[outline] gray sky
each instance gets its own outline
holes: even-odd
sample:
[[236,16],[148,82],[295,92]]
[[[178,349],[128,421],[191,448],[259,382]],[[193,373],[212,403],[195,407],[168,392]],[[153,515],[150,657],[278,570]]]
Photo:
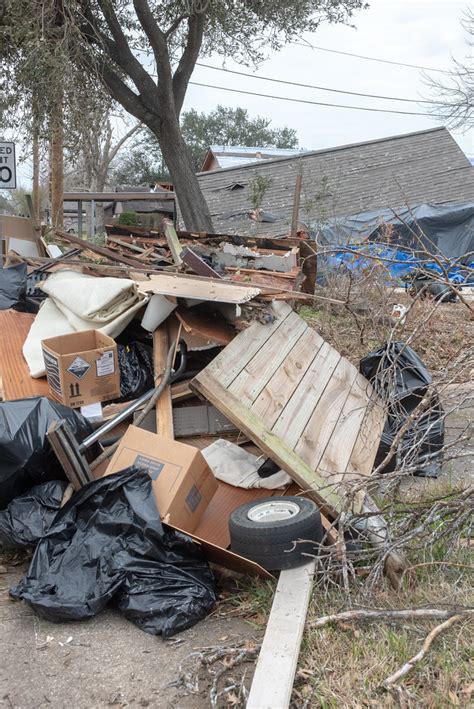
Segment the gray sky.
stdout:
[[[369,9],[357,13],[353,20],[356,29],[340,25],[322,25],[318,31],[304,38],[311,44],[368,56],[443,69],[451,68],[451,55],[463,60],[468,50],[460,20],[467,3],[456,0],[371,0]],[[406,116],[306,105],[191,86],[184,107],[208,112],[218,104],[246,107],[251,114],[271,118],[275,127],[286,125],[297,130],[300,145],[307,149],[318,149],[435,127],[441,123],[423,116]],[[339,55],[306,48],[299,44],[286,47],[279,53],[271,55],[259,68],[257,74],[290,81],[374,94],[412,98],[431,98],[418,70]],[[342,95],[262,81],[197,67],[191,79],[199,82],[263,93],[327,102],[425,112],[423,105],[362,98]],[[474,138],[472,130],[464,133],[457,131],[452,134],[467,154],[474,155]],[[203,62],[222,67],[222,60],[216,56]],[[226,61],[225,68],[249,71],[230,61]]]

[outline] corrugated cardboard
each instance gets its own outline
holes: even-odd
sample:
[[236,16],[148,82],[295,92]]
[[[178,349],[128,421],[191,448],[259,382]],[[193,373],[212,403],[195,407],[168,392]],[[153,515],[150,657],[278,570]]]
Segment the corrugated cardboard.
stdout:
[[46,339],[41,342],[49,386],[52,398],[73,408],[77,408],[90,403],[107,401],[120,396],[120,376],[116,343],[112,338],[96,330],[90,330]]
[[[212,476],[212,493],[204,496],[202,507],[199,512],[199,517],[177,520],[174,515],[162,515],[163,519],[172,527],[187,534],[201,546],[204,554],[208,561],[240,573],[269,579],[274,578],[272,574],[256,563],[229,550],[230,539],[228,528],[229,515],[235,509],[246,502],[275,494],[281,494],[281,490],[245,489],[232,486],[217,480]],[[96,477],[116,472],[136,462],[138,455],[144,456],[144,445],[151,446],[151,456],[157,460],[157,442],[161,441],[160,446],[165,446],[166,456],[176,465],[176,450],[191,448],[196,453],[201,453],[198,448],[161,437],[130,425],[121,443],[121,448],[125,443],[130,453],[124,456],[118,456],[120,448],[115,453],[105,471],[103,469],[94,471]],[[158,477],[153,486],[159,509],[158,498]],[[130,430],[134,433],[131,446],[127,440]],[[183,492],[176,497],[181,501],[178,507],[182,507]],[[201,444],[207,439],[199,439],[197,443]],[[141,434],[139,439],[135,434],[136,430]],[[139,443],[140,451],[134,450]],[[207,440],[206,445],[211,441]]]
[[168,523],[188,532],[193,532],[217,489],[217,483],[200,450],[191,446],[149,432],[133,426],[129,426],[110,462],[105,473],[110,474],[134,465],[145,468],[153,481],[153,489],[161,518]]

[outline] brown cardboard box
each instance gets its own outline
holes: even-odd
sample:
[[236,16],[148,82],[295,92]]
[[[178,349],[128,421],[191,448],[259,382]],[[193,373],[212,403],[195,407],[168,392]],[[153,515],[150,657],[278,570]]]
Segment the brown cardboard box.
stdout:
[[200,450],[196,448],[133,426],[129,426],[110,462],[105,473],[107,475],[134,465],[146,468],[153,481],[153,489],[161,518],[168,523],[188,532],[193,532],[217,489],[218,485]]
[[118,365],[117,348],[115,341],[110,337],[96,330],[91,330],[50,338],[42,341],[43,354],[49,387],[53,398],[73,408],[77,408],[86,404],[111,400],[120,396],[120,374]]

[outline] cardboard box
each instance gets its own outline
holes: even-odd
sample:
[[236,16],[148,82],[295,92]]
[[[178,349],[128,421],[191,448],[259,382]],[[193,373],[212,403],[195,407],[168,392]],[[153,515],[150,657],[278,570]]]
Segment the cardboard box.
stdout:
[[91,330],[42,340],[43,353],[49,386],[52,398],[73,408],[77,408],[90,403],[107,401],[120,396],[120,376],[116,343],[112,338],[96,330]]
[[153,481],[153,489],[159,512],[162,520],[187,532],[193,533],[218,487],[217,482],[199,449],[130,425],[106,469],[106,475],[122,470],[132,465],[136,465],[146,469]]

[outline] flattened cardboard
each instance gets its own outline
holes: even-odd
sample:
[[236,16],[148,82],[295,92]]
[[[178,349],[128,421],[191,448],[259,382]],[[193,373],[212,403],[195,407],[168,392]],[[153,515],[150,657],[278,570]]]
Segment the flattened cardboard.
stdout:
[[217,489],[217,483],[200,450],[196,448],[133,426],[129,426],[110,462],[106,470],[106,475],[122,470],[132,465],[136,465],[146,469],[153,481],[153,489],[160,516],[165,522],[189,532],[193,532]]
[[75,409],[92,403],[108,401],[120,396],[120,376],[116,343],[112,338],[96,330],[90,330],[46,339],[42,341],[42,346],[48,383],[51,395],[54,399]]

